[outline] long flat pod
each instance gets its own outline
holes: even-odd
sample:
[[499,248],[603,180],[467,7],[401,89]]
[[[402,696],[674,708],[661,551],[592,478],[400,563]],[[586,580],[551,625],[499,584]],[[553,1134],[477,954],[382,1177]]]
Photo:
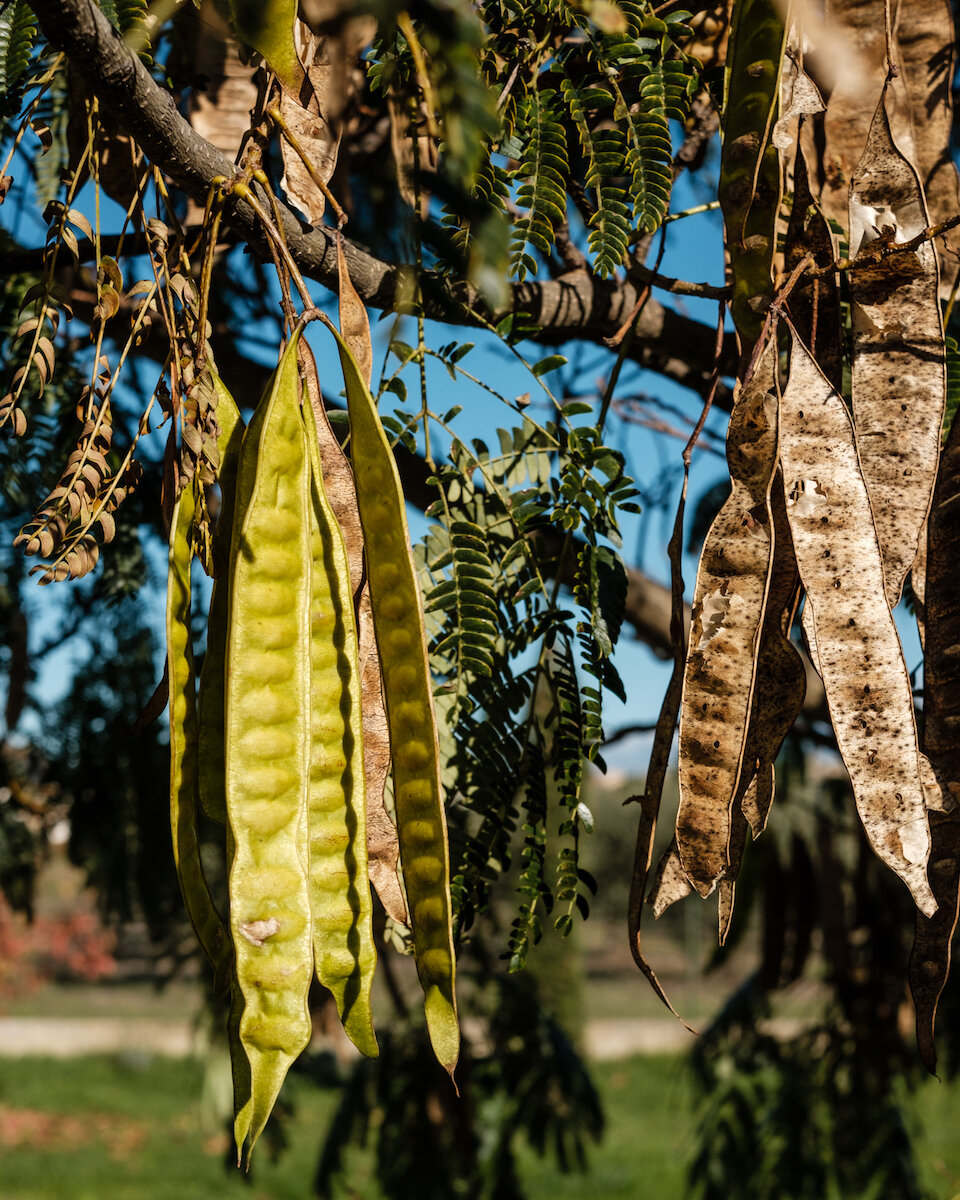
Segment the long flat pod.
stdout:
[[708,531],[701,556],[693,598],[690,642],[685,668],[679,727],[679,803],[676,827],[677,849],[686,874],[700,895],[708,895],[727,867],[732,811],[742,767],[755,685],[757,653],[773,559],[774,534],[769,495],[777,465],[776,343],[772,338],[762,353],[753,377],[736,399],[726,439],[732,491]]
[[190,572],[192,553],[190,538],[194,515],[194,491],[191,483],[175,501],[170,532],[167,603],[166,612],[170,731],[170,815],[175,865],[187,912],[202,948],[216,971],[218,989],[224,982],[230,958],[229,942],[223,922],[212,899],[201,862],[196,805],[198,778],[198,734],[195,672],[190,630],[191,600]]
[[198,694],[199,728],[199,797],[201,806],[208,817],[222,824],[226,824],[225,775],[224,702],[225,656],[229,594],[228,567],[230,542],[232,538],[237,469],[241,444],[245,427],[234,399],[218,375],[213,371],[212,376],[217,401],[216,416],[220,432],[217,441],[220,463],[218,473],[221,502],[213,549],[215,576],[211,594],[205,654],[200,674]]
[[367,869],[366,816],[358,641],[347,557],[342,535],[325,494],[313,415],[306,403],[303,415],[311,469],[312,547],[310,652],[311,660],[311,718],[310,783],[308,807],[310,886],[315,963],[318,980],[333,994],[345,1031],[360,1051],[370,1057],[379,1053],[373,1028],[370,994],[376,960],[372,928],[372,903]]
[[806,691],[806,674],[802,658],[789,636],[799,596],[800,582],[786,513],[782,475],[778,466],[770,493],[770,505],[774,544],[767,598],[757,654],[753,702],[735,808],[739,804],[756,838],[764,829],[774,795],[774,765],[784,741],[803,707]]
[[366,556],[374,625],[380,654],[392,752],[394,788],[402,867],[410,913],[417,969],[425,995],[425,1011],[429,1033],[438,1060],[452,1073],[459,1054],[459,1031],[455,995],[455,961],[452,934],[448,847],[436,724],[420,594],[410,544],[399,475],[374,402],[350,350],[335,331],[343,370],[351,425],[351,448],[360,514],[366,542]]
[[301,388],[293,337],[244,437],[239,464],[231,562],[225,715],[227,816],[235,847],[230,873],[230,923],[236,954],[238,983],[245,1002],[238,1033],[251,1067],[251,1092],[234,1125],[239,1150],[246,1140],[249,1155],[270,1114],[288,1068],[309,1041],[311,1028],[307,1005],[313,958],[308,869],[306,802],[309,780],[310,716],[310,464],[300,405]]
[[884,595],[882,562],[867,492],[859,466],[851,421],[840,397],[822,373],[797,335],[793,332],[790,374],[781,402],[781,461],[787,500],[787,512],[800,576],[807,593],[821,674],[839,748],[848,771],[864,829],[875,852],[905,881],[921,911],[931,915],[937,906],[925,874],[931,839],[920,773],[912,691],[893,619]]
[[[960,796],[960,590],[957,585],[957,564],[960,559],[960,422],[954,419],[942,457],[928,525],[928,566],[926,580],[926,633],[924,645],[924,746],[946,796],[955,802]],[[930,918],[918,914],[908,976],[915,1003],[917,1036],[922,1059],[931,1072],[935,1070],[934,1026],[938,1002],[950,968],[952,939],[960,906],[960,813],[931,816],[930,881],[941,908]]]
[[351,591],[356,600],[363,723],[363,746],[366,806],[367,860],[369,875],[386,912],[396,921],[405,925],[408,915],[398,872],[399,846],[397,831],[384,805],[384,790],[390,767],[390,750],[379,660],[370,609],[369,590],[364,571],[364,543],[352,468],[332,429],[325,410],[315,359],[305,341],[300,341],[299,354],[308,398],[315,422],[325,494],[341,532],[349,565]]
[[[892,608],[899,599],[903,581],[915,559],[936,476],[946,390],[945,348],[939,301],[939,268],[934,243],[926,241],[912,254],[893,255],[869,267],[849,272],[853,338],[852,405],[861,468],[871,501],[883,562],[887,597]],[[915,169],[894,144],[887,114],[887,92],[884,88],[850,191],[850,256],[867,251],[878,233],[901,244],[919,234],[928,224],[923,192]]]

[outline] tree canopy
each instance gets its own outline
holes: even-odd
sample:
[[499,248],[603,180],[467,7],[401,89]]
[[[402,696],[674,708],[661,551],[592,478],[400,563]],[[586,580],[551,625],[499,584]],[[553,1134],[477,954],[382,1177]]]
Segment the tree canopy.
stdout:
[[[737,936],[735,896],[763,911],[763,959],[752,997],[727,1013],[728,1029],[807,963],[816,935],[836,993],[837,1029],[869,1027],[891,1045],[906,972],[923,1065],[935,1072],[934,1026],[960,903],[958,538],[957,346],[952,334],[960,258],[960,180],[952,157],[955,18],[948,0],[846,0],[821,6],[738,0],[703,7],[616,0],[427,0],[414,4],[223,0],[5,0],[0,9],[4,394],[1,403],[8,748],[17,725],[33,729],[34,778],[53,775],[72,798],[75,849],[113,912],[143,906],[156,930],[177,926],[181,910],[144,851],[160,822],[145,773],[165,754],[151,722],[169,706],[170,826],[184,907],[210,964],[233,1054],[237,1150],[248,1156],[310,1031],[308,1000],[314,968],[360,1051],[377,1054],[369,1002],[374,966],[402,947],[414,956],[435,1057],[458,1079],[457,963],[476,984],[476,1011],[523,1014],[521,971],[548,923],[566,937],[604,888],[581,860],[595,823],[583,786],[611,743],[610,698],[635,706],[639,680],[621,670],[626,630],[673,666],[645,766],[626,925],[635,963],[670,1007],[642,946],[644,919],[695,893],[718,903],[719,944]],[[631,421],[663,434],[681,491],[668,546],[669,588],[624,551],[624,525],[658,503],[652,482],[628,455]],[[816,748],[840,754],[850,787],[777,829],[773,794],[802,795],[804,757]],[[587,1077],[553,1063],[552,1083],[580,1115],[539,1114],[574,1159],[599,1120]],[[71,637],[91,648],[54,720],[37,697],[38,663]],[[358,1074],[341,1123],[422,1059],[423,1044],[386,1039],[382,1074]],[[675,279],[660,269],[677,241],[722,239],[724,281]],[[166,668],[151,700],[150,572],[159,548],[166,562]],[[724,413],[728,479],[686,511],[690,463],[719,437]],[[0,883],[27,899],[20,813],[0,807]],[[737,1158],[718,1120],[699,1172],[704,1196],[731,1186],[710,1164]],[[99,735],[137,720],[151,754],[118,763]],[[837,1036],[829,1052],[863,1084],[897,1068],[867,1061]],[[27,635],[31,575],[54,587],[41,641]],[[674,835],[655,841],[674,746],[679,794]],[[856,929],[871,906],[874,935],[899,947],[856,962]],[[870,1166],[834,1149],[842,1186],[873,1177]],[[903,1140],[888,1138],[886,1186],[901,1186]],[[704,1083],[723,1090],[714,1040],[699,1052]],[[370,311],[391,322],[383,365],[375,364]],[[823,1187],[814,1158],[770,1171]],[[103,708],[97,740],[76,725],[80,700]],[[745,1059],[794,1061],[754,1032]],[[469,1049],[460,1070],[482,1090],[489,1065]],[[684,554],[700,554],[691,589],[684,588]],[[913,668],[911,623],[920,631],[922,672]],[[108,662],[136,664],[115,688]],[[497,1001],[482,995],[498,956]],[[332,1137],[320,1176],[339,1164]]]

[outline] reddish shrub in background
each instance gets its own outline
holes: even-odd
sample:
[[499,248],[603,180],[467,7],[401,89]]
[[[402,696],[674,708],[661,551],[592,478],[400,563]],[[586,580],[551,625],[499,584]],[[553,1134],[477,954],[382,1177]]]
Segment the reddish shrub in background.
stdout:
[[82,907],[48,915],[38,914],[31,923],[23,914],[13,911],[0,892],[0,996],[10,997],[23,994],[47,982],[94,982],[115,972],[116,962],[112,953],[116,941],[113,932],[103,926],[94,911]]

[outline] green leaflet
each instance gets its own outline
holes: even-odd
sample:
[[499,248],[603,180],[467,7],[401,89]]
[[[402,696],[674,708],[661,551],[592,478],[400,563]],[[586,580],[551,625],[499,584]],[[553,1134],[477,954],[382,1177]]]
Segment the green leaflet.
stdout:
[[147,7],[145,0],[98,0],[99,6],[104,14],[118,31],[126,34],[136,25],[143,22],[146,15]]
[[612,181],[623,173],[624,141],[622,132],[618,128],[593,130],[587,118],[587,108],[605,108],[611,105],[613,98],[601,89],[592,88],[581,91],[575,82],[565,77],[561,84],[561,94],[576,125],[586,164],[585,186],[595,192],[596,210],[590,219],[589,246],[595,257],[596,270],[601,277],[609,277],[622,262],[629,241],[630,225],[623,189],[615,186]]
[[239,38],[260,53],[277,76],[283,87],[295,97],[298,93],[304,78],[304,73],[297,54],[294,39],[294,26],[297,15],[297,0],[228,0],[231,15]]
[[311,617],[311,744],[308,812],[311,905],[317,979],[333,993],[344,1029],[360,1051],[370,1057],[378,1055],[369,997],[377,958],[372,929],[372,901],[367,875],[366,812],[358,641],[347,557],[343,538],[325,493],[312,407],[305,399],[304,416],[311,472],[312,530]]
[[771,139],[779,105],[780,80],[786,33],[781,7],[772,0],[735,0],[733,12],[725,78],[721,166],[718,194],[726,226],[732,288],[731,312],[740,340],[741,352],[748,356],[761,331],[768,304],[773,295],[772,262],[775,246],[775,225],[780,196],[779,154]]
[[427,1025],[437,1058],[452,1075],[459,1055],[459,1030],[455,994],[455,960],[452,937],[449,856],[440,769],[438,739],[419,589],[411,551],[399,474],[374,403],[351,352],[336,330],[351,425],[353,463],[366,547],[366,558],[375,628],[380,655],[393,761],[393,776],[402,869],[408,898],[418,974],[424,991]]
[[199,719],[199,797],[201,806],[208,817],[222,824],[226,823],[224,740],[224,682],[229,586],[226,578],[236,496],[236,476],[244,425],[235,401],[217,374],[211,371],[217,401],[216,412],[220,432],[217,442],[220,460],[218,479],[221,495],[221,509],[214,540],[214,561],[216,574],[211,595],[206,651],[200,674],[198,699]]
[[229,944],[223,922],[212,900],[201,862],[196,809],[198,774],[198,741],[194,664],[190,633],[191,586],[190,566],[193,555],[191,532],[194,515],[194,492],[189,484],[176,501],[171,524],[166,619],[167,629],[170,730],[170,790],[171,826],[175,864],[187,912],[202,948],[215,969],[217,991],[222,986],[230,960]]
[[521,282],[527,273],[535,274],[538,266],[529,251],[530,246],[548,257],[554,238],[556,226],[566,218],[566,180],[569,170],[564,130],[561,124],[554,91],[545,90],[532,92],[524,103],[522,111],[524,129],[529,139],[522,163],[517,174],[525,180],[517,194],[517,203],[527,209],[526,215],[515,224],[510,263]]

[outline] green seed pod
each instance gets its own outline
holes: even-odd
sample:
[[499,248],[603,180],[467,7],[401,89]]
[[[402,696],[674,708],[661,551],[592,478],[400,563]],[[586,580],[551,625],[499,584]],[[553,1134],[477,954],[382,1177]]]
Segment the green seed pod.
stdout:
[[192,485],[188,485],[174,504],[170,533],[166,621],[167,627],[170,734],[170,810],[174,856],[179,882],[188,914],[202,948],[215,969],[217,989],[224,985],[230,962],[230,948],[224,924],[211,897],[201,861],[197,821],[196,800],[198,780],[198,737],[194,663],[190,633],[191,588],[190,565],[193,556],[191,538],[195,501]]
[[219,427],[218,447],[220,462],[218,475],[221,497],[221,507],[214,540],[214,560],[215,574],[210,603],[206,651],[200,674],[198,697],[199,723],[199,797],[201,806],[206,815],[221,824],[226,824],[224,744],[224,672],[229,586],[226,576],[235,504],[236,477],[241,443],[245,427],[235,401],[217,374],[212,372],[213,382],[217,399],[216,414]]
[[334,996],[345,1031],[360,1051],[370,1057],[378,1054],[370,1004],[370,991],[377,958],[372,931],[372,902],[367,875],[366,818],[358,642],[347,557],[343,539],[324,490],[314,418],[308,399],[304,404],[304,420],[311,470],[312,536],[311,637],[311,737],[308,821],[310,844],[310,889],[317,978]]
[[459,1031],[455,994],[455,960],[452,937],[448,847],[436,724],[420,594],[410,545],[399,474],[370,393],[350,349],[336,333],[345,383],[351,427],[351,448],[362,525],[375,631],[381,661],[393,764],[394,791],[403,875],[407,892],[418,973],[425,995],[425,1012],[431,1040],[439,1061],[452,1075],[459,1053]]
[[724,90],[721,167],[718,194],[726,226],[732,288],[730,311],[737,329],[742,354],[748,356],[760,333],[773,292],[772,266],[776,237],[775,225],[780,196],[780,168],[778,151],[771,140],[779,106],[780,81],[786,35],[783,13],[773,0],[738,0],[733,9]]
[[250,1098],[238,1114],[234,1129],[239,1151],[246,1141],[248,1158],[267,1120],[289,1067],[308,1043],[311,1031],[307,999],[312,972],[312,926],[308,878],[307,800],[310,763],[310,466],[301,412],[295,337],[291,339],[244,438],[240,454],[231,557],[225,719],[227,817],[235,848],[230,873],[230,926],[235,948],[238,984],[245,1002],[238,1033],[250,1064]]

